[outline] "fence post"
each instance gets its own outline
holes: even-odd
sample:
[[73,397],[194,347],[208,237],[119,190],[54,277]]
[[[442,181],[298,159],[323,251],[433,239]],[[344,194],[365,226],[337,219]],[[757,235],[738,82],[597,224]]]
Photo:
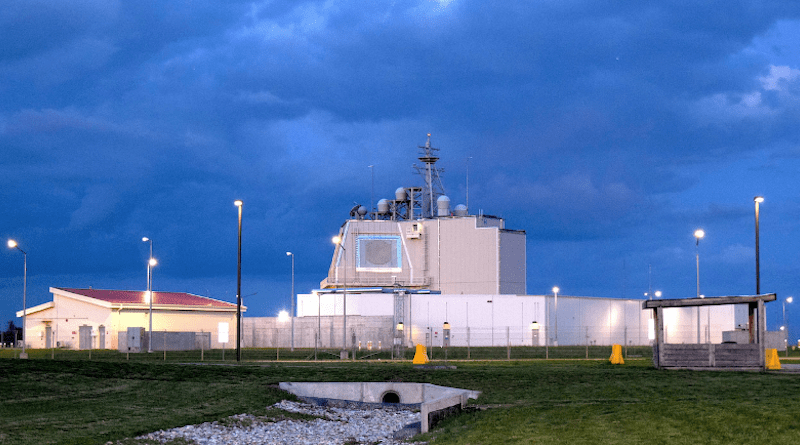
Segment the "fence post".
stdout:
[[549,326],[545,328],[545,335],[546,333],[545,341],[546,339],[545,343],[546,359],[549,359]]
[[628,358],[628,349],[627,330],[627,326],[625,326],[624,329],[624,335],[625,353],[625,358]]
[[510,360],[510,327],[508,326],[506,327],[507,341],[507,360]]
[[471,358],[470,351],[470,336],[471,330],[470,332],[470,327],[467,327],[466,334],[467,332],[467,350],[468,354],[467,355],[467,359],[469,359]]

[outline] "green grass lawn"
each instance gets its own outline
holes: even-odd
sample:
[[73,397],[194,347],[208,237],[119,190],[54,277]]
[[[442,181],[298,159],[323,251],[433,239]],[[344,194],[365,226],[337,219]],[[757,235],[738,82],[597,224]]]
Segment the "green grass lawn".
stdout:
[[[650,359],[628,359],[625,365],[617,366],[601,360],[459,361],[453,370],[417,370],[409,362],[375,361],[339,362],[251,362],[240,365],[226,364],[183,364],[161,361],[125,360],[125,355],[84,357],[81,350],[78,360],[52,360],[45,352],[40,359],[22,360],[0,359],[0,444],[101,444],[161,429],[221,419],[237,413],[267,414],[267,407],[284,398],[293,398],[274,387],[279,381],[389,381],[426,382],[483,391],[479,399],[470,403],[479,408],[441,422],[430,434],[417,438],[438,444],[643,443],[795,444],[800,436],[800,375],[764,373],[653,370]],[[29,351],[36,358],[38,351]]]

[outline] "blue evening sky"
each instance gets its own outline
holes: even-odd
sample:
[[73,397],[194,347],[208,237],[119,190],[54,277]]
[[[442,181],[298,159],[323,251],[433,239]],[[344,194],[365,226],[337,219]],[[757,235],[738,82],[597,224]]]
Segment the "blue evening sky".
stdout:
[[[453,204],[465,203],[468,170],[470,209],[507,218],[507,227],[527,231],[528,294],[544,294],[557,284],[566,295],[641,298],[650,283],[671,299],[695,295],[695,228],[708,232],[700,244],[701,293],[709,295],[755,294],[754,196],[761,195],[761,289],[783,298],[800,294],[800,184],[800,4],[783,0],[735,1],[572,1],[501,2],[405,0],[386,2],[308,1],[180,1],[10,0],[0,10],[0,236],[15,239],[28,254],[28,304],[48,302],[50,286],[145,289],[146,235],[155,241],[154,289],[186,291],[234,302],[236,289],[236,198],[244,201],[242,288],[249,315],[271,316],[290,305],[291,263],[285,251],[296,253],[296,292],[309,292],[326,276],[333,248],[330,241],[354,203],[370,204],[373,172],[376,199],[391,198],[396,187],[421,184],[411,167],[429,131],[445,169],[444,184]],[[0,259],[0,322],[11,320],[22,305],[22,254],[6,248]],[[800,301],[786,307],[794,340],[800,335]],[[782,325],[781,302],[769,304],[769,329]]]

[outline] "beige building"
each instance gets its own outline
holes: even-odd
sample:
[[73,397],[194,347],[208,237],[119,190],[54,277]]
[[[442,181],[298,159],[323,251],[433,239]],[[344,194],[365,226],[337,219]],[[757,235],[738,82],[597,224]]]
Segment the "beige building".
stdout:
[[336,247],[327,278],[321,282],[321,289],[348,287],[392,287],[399,286],[414,289],[426,289],[437,292],[452,294],[526,294],[526,236],[524,231],[507,230],[503,219],[486,215],[449,215],[444,217],[409,220],[384,220],[350,219],[342,227],[339,234],[340,243]]
[[[62,288],[50,287],[50,291],[53,295],[53,301],[29,308],[26,312],[26,342],[28,348],[42,348],[61,347],[75,349],[117,349],[125,344],[127,328],[140,328],[149,329],[150,306],[146,292],[138,291]],[[225,340],[228,348],[236,344],[236,304],[182,292],[153,292],[152,314],[154,338],[156,333],[193,332],[202,334],[206,346],[217,349],[223,347],[221,340]],[[21,317],[23,311],[19,311],[16,316]]]

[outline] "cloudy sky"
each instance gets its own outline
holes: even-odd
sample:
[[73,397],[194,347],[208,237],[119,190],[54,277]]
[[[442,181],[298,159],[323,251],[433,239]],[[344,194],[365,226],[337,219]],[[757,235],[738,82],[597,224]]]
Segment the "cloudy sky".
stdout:
[[[330,240],[355,202],[369,205],[374,173],[374,198],[391,197],[397,187],[421,184],[412,167],[428,132],[441,154],[445,188],[454,205],[465,202],[468,171],[470,209],[507,218],[507,227],[528,232],[528,294],[543,294],[556,284],[568,295],[641,298],[650,285],[672,298],[695,296],[695,229],[702,227],[708,234],[699,244],[701,292],[706,295],[755,294],[754,196],[761,195],[761,291],[800,296],[800,183],[800,5],[782,0],[736,1],[581,1],[483,2],[462,0],[340,1],[84,1],[12,0],[0,8],[0,236],[15,239],[28,254],[28,304],[49,301],[48,287],[146,288],[147,237],[154,239],[154,289],[186,291],[234,302],[236,290],[237,210],[232,201],[243,199],[243,293],[250,315],[273,315],[290,304],[291,262],[285,251],[295,252],[297,292],[310,292],[325,277],[333,249]],[[11,320],[22,305],[22,254],[7,248],[0,258],[0,321]],[[794,338],[800,337],[800,308],[786,306]],[[782,325],[781,302],[769,304],[769,329]]]

